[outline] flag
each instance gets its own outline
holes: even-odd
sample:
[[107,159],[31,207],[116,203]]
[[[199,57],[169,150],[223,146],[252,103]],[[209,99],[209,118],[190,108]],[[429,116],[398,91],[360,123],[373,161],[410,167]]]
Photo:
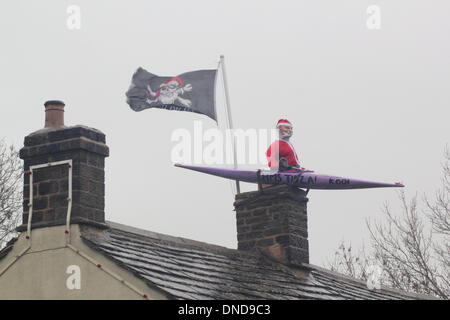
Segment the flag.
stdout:
[[217,117],[215,103],[215,82],[217,70],[199,70],[185,73],[172,77],[162,76],[158,76],[147,71],[139,67],[132,77],[132,83],[129,89],[126,93],[127,98],[127,102],[134,111],[140,111],[150,108],[160,108],[169,110],[186,111],[204,114],[217,122]]

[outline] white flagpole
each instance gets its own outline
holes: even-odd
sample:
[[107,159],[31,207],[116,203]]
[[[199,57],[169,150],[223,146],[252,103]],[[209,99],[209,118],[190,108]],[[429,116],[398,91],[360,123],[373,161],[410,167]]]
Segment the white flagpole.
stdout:
[[[224,85],[225,97],[226,103],[226,107],[228,118],[228,126],[231,131],[232,140],[233,152],[234,164],[234,168],[237,169],[237,157],[236,150],[235,137],[233,131],[232,133],[233,127],[232,119],[231,115],[230,102],[228,88],[226,74],[225,68],[224,55],[220,55],[220,62],[222,70],[223,81]],[[236,180],[236,188],[238,195],[240,192],[240,185],[238,180]]]

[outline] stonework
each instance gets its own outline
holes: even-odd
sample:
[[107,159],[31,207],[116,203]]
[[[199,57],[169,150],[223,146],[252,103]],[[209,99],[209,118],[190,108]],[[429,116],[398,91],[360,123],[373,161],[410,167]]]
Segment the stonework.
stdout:
[[236,195],[235,207],[236,213],[238,245],[238,250],[259,250],[280,262],[300,265],[303,263],[309,263],[308,234],[307,231],[307,201],[306,192],[300,189],[284,185],[265,188],[262,192],[256,191],[243,193]]
[[[25,172],[29,171],[30,166],[52,162],[71,159],[73,163],[72,172],[72,204],[71,223],[88,223],[101,227],[105,226],[104,202],[105,192],[105,176],[104,171],[105,159],[109,154],[109,149],[105,143],[105,135],[96,129],[80,126],[75,126],[55,130],[42,129],[25,137],[24,146],[20,151],[20,156],[24,161],[24,168]],[[68,173],[69,169],[67,165],[58,165],[33,171],[33,209],[32,224],[33,228],[65,224],[68,204]],[[21,230],[25,229],[28,219],[29,189],[29,174],[24,174],[24,203],[23,224],[17,229]]]

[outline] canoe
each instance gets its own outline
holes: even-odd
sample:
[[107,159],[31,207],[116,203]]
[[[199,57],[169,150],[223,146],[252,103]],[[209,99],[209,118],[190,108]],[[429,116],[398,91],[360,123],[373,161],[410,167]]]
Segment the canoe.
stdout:
[[325,175],[316,173],[310,170],[294,170],[284,171],[262,170],[247,170],[188,165],[178,164],[178,162],[175,166],[204,173],[229,179],[252,183],[276,185],[280,184],[284,184],[307,189],[339,190],[352,189],[378,188],[391,187],[404,187],[404,185],[398,182],[392,183],[387,183],[361,180],[336,176]]

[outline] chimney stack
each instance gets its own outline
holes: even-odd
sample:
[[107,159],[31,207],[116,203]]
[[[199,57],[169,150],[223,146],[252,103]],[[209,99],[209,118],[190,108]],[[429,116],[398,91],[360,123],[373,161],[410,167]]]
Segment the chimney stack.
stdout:
[[272,259],[285,264],[292,265],[302,266],[302,263],[309,263],[309,253],[307,223],[307,201],[306,192],[301,189],[285,185],[281,185],[265,188],[262,192],[256,191],[237,194],[235,204],[237,226],[238,250],[259,251]]
[[33,208],[31,228],[38,228],[65,224],[68,206],[69,174],[69,164],[54,165],[33,169],[33,186],[30,186],[30,168],[39,165],[46,165],[60,161],[72,160],[72,200],[71,223],[88,224],[106,229],[104,207],[104,197],[105,193],[104,178],[104,169],[105,159],[109,154],[109,149],[105,142],[105,135],[99,130],[80,125],[68,127],[64,126],[64,103],[60,101],[46,101],[45,106],[45,127],[25,137],[24,146],[20,151],[20,158],[24,160],[24,171],[29,173],[24,175],[24,195],[23,222],[17,229],[23,232],[27,227],[30,197],[30,188],[33,187]]

